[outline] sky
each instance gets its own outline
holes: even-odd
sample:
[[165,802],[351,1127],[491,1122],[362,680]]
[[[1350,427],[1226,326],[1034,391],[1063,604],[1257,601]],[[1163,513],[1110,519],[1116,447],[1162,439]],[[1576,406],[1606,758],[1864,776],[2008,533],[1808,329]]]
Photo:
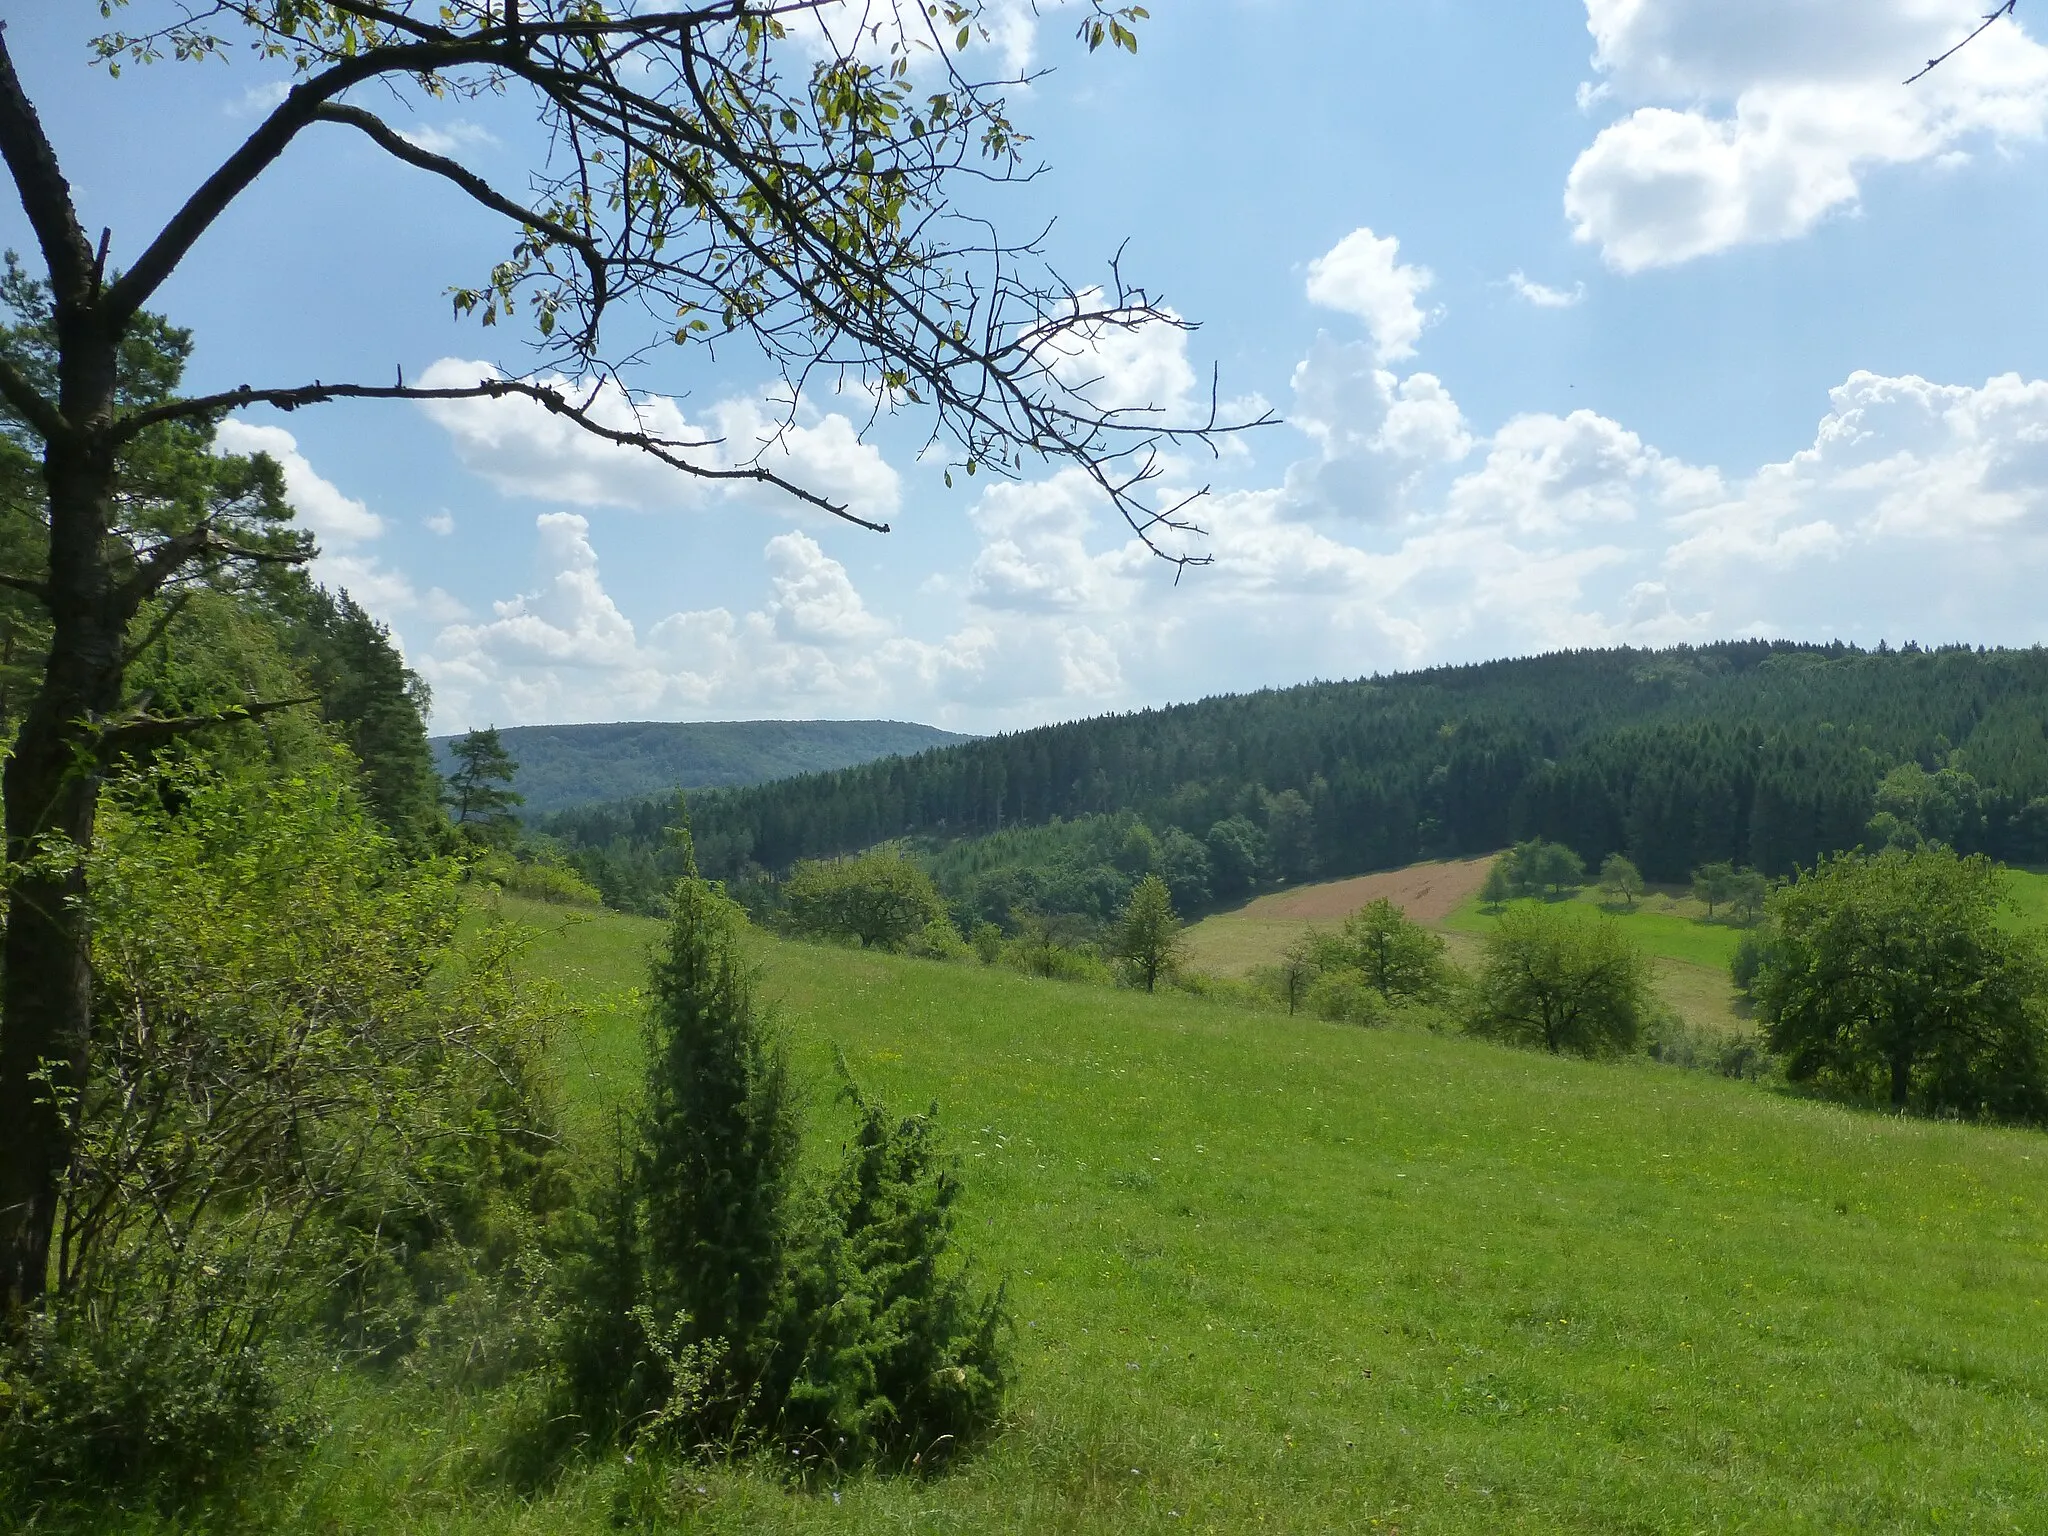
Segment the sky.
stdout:
[[[1170,409],[1204,412],[1213,369],[1225,397],[1280,423],[1169,463],[1168,489],[1195,491],[1211,564],[1174,578],[1070,467],[945,484],[915,416],[867,433],[844,399],[807,400],[777,467],[893,526],[875,536],[763,491],[717,492],[512,401],[248,410],[222,426],[221,450],[271,452],[322,552],[314,570],[384,619],[434,693],[434,728],[642,719],[905,718],[978,733],[1261,687],[1576,647],[1694,643],[1734,637],[2010,645],[2048,642],[2048,315],[2039,278],[2048,237],[2048,19],[2019,10],[1916,84],[1904,78],[1977,25],[1982,0],[1150,0],[1136,57],[1080,49],[1071,3],[992,0],[991,62],[1045,72],[1011,101],[1046,174],[990,205],[1017,232],[1052,219],[1049,253],[1076,286],[1105,278],[1111,256],[1196,329],[1151,331],[1101,355],[1102,388]],[[203,241],[158,304],[197,335],[192,386],[451,379],[537,366],[520,331],[456,319],[446,296],[507,253],[506,227],[340,129],[304,138]],[[96,0],[0,0],[9,45],[92,227],[110,227],[118,266],[279,98],[279,68],[258,59],[126,69],[116,81],[88,63]],[[713,362],[659,355],[631,379],[652,419],[749,443],[773,421],[768,369],[730,352]],[[406,131],[517,187],[535,150],[515,100],[400,113]],[[9,205],[0,239],[29,251],[25,219]],[[165,12],[164,0],[132,0],[125,25]]]

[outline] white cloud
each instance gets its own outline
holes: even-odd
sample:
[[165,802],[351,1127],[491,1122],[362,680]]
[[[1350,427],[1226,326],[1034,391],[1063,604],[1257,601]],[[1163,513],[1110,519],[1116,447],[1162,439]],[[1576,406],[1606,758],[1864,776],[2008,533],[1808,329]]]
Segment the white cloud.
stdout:
[[1427,267],[1398,264],[1399,240],[1394,237],[1378,237],[1370,228],[1362,227],[1345,236],[1330,251],[1310,263],[1306,292],[1311,302],[1359,317],[1366,322],[1381,362],[1413,356],[1427,317],[1416,300],[1435,280]]
[[[712,480],[692,476],[641,450],[604,441],[529,398],[508,397],[426,402],[421,408],[450,435],[461,461],[506,494],[589,507],[609,505],[645,510],[696,509],[731,499],[788,512],[804,505],[774,487],[747,480]],[[843,502],[856,514],[875,522],[890,519],[900,505],[900,478],[876,448],[865,443],[847,415],[802,408],[793,423],[762,397],[734,397],[716,403],[702,422],[689,421],[675,401],[663,396],[631,398],[613,381],[592,385],[553,376],[535,380],[588,407],[590,417],[613,430],[642,432],[670,442],[698,446],[686,456],[710,470],[725,471],[754,466]],[[422,382],[431,387],[459,387],[498,375],[487,363],[442,358],[427,370]]]
[[[1162,423],[1181,423],[1189,417],[1196,376],[1187,356],[1187,334],[1174,311],[1166,309],[1165,318],[1131,326],[1101,323],[1079,326],[1060,335],[1060,352],[1049,360],[1052,373],[1061,382],[1106,411],[1154,412]],[[1107,300],[1101,288],[1088,288],[1074,295],[1075,313],[1101,307]]]
[[456,522],[453,514],[444,509],[425,518],[422,523],[431,532],[442,537],[450,536],[455,532]]
[[384,530],[383,521],[360,500],[349,497],[315,471],[299,450],[295,435],[281,427],[256,424],[239,418],[228,418],[217,430],[214,447],[220,453],[238,455],[267,454],[282,467],[287,498],[304,526],[311,530],[324,548],[351,545],[379,538]]
[[416,147],[436,155],[453,156],[467,149],[495,146],[500,142],[495,134],[481,125],[463,120],[453,120],[439,124],[421,124],[398,130],[399,136]]
[[1510,274],[1506,281],[1511,290],[1519,297],[1537,308],[1573,308],[1584,300],[1586,291],[1583,282],[1578,282],[1569,290],[1560,289],[1531,280],[1519,269]]
[[2048,52],[2007,19],[1911,87],[1900,82],[1923,61],[1948,48],[1978,23],[1977,6],[1925,0],[1586,0],[1597,65],[1617,95],[1641,104],[1597,135],[1569,173],[1564,202],[1578,239],[1598,245],[1609,264],[1624,272],[1681,262],[1738,245],[1797,237],[1834,212],[1856,206],[1864,177],[1873,167],[1943,161],[1979,135],[2001,145],[2035,140],[2048,120]]
[[242,118],[266,115],[283,102],[292,89],[293,82],[287,79],[275,79],[255,84],[223,103],[222,112],[231,117]]

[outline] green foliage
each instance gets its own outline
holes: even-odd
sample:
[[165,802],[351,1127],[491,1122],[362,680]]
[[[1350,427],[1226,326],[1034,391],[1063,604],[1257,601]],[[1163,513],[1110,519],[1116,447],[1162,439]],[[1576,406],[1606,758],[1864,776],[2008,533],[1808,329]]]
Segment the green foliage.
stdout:
[[[1641,873],[1625,855],[1617,852],[1608,854],[1600,866],[1599,877],[1600,889],[1614,899],[1622,901],[1632,910],[1645,888]],[[1491,904],[1500,905],[1496,898]]]
[[997,1421],[1012,1372],[1002,1339],[1009,1320],[1002,1293],[980,1295],[952,1250],[960,1181],[937,1145],[936,1105],[925,1115],[894,1119],[882,1103],[863,1094],[848,1076],[844,1088],[858,1115],[843,1163],[799,1235],[793,1280],[781,1319],[783,1359],[793,1367],[776,1428],[779,1437],[833,1468],[878,1464],[934,1468],[984,1436]]
[[1355,970],[1384,1001],[1429,1000],[1442,994],[1448,976],[1444,939],[1408,918],[1403,908],[1383,896],[1347,916],[1331,948],[1336,965]]
[[672,914],[652,971],[645,1096],[636,1179],[643,1206],[646,1294],[652,1320],[648,1335],[717,1350],[716,1393],[704,1431],[714,1433],[743,1416],[768,1367],[769,1325],[784,1280],[790,1195],[796,1172],[800,1127],[782,1041],[754,1000],[754,975],[740,948],[745,916],[717,887],[687,876],[672,895]]
[[861,946],[897,950],[943,914],[943,907],[929,874],[895,849],[884,849],[849,858],[799,864],[781,891],[791,931],[812,937],[856,940]]
[[2038,1120],[2048,1114],[2048,1063],[2044,1063],[2044,1008],[2048,1008],[2048,965],[2036,936],[2010,933],[1997,920],[2008,895],[2003,873],[1980,855],[1964,857],[1938,844],[1920,850],[1844,855],[1827,861],[1769,898],[1771,937],[1751,986],[1761,1017],[1791,1079],[1903,1109]]
[[1155,874],[1148,874],[1136,886],[1113,933],[1110,952],[1149,993],[1163,974],[1170,974],[1182,960],[1185,948],[1181,921],[1176,913],[1165,881]]
[[1260,828],[1244,815],[1236,815],[1218,821],[1209,828],[1203,842],[1209,857],[1212,887],[1216,896],[1225,900],[1244,894],[1252,888],[1267,858],[1267,842]]
[[1371,1025],[1383,1022],[1387,1014],[1386,998],[1357,970],[1342,966],[1318,970],[1307,985],[1301,1002],[1314,1016],[1331,1021]]
[[1546,893],[1557,897],[1583,884],[1586,872],[1584,861],[1569,847],[1535,838],[1514,846],[1496,862],[1505,865],[1509,889],[1515,896],[1532,896]]
[[[353,763],[337,748],[299,760],[289,778],[191,760],[131,772],[109,790],[91,855],[96,1003],[93,1068],[73,1106],[75,1145],[62,1187],[51,1295],[20,1336],[0,1409],[0,1461],[25,1488],[92,1482],[187,1493],[287,1432],[268,1352],[282,1334],[301,1349],[327,1329],[354,1349],[404,1353],[429,1335],[463,1332],[461,1292],[490,1288],[511,1272],[550,1199],[553,1131],[541,1069],[552,1004],[510,980],[515,946],[496,929],[451,948],[459,905],[452,868],[406,864],[355,796]],[[482,1345],[473,1333],[455,1351],[475,1359]],[[502,1294],[477,1312],[504,1313]]]
[[962,960],[978,953],[962,935],[950,916],[941,913],[932,918],[906,945],[907,952],[926,958],[950,962]]
[[1753,999],[1755,983],[1768,955],[1770,941],[1768,935],[1753,928],[1741,934],[1729,966],[1730,976],[1736,988],[1744,997]]
[[969,937],[969,941],[976,956],[985,965],[993,965],[1000,959],[1004,941],[1001,929],[991,922],[983,921],[976,923]]
[[1616,922],[1592,914],[1530,903],[1509,908],[1486,941],[1483,964],[1474,990],[1469,1027],[1477,1035],[1586,1056],[1616,1056],[1634,1048],[1649,1008],[1648,965]]
[[385,626],[370,616],[346,591],[335,593],[301,582],[296,591],[287,585],[280,599],[287,644],[319,698],[322,715],[362,768],[364,794],[380,822],[403,846],[414,852],[430,852],[443,830],[439,780],[426,733],[429,692],[423,680],[405,665]]
[[472,730],[449,748],[456,767],[447,775],[442,800],[453,810],[457,830],[488,847],[508,844],[518,829],[515,808],[523,803],[523,796],[509,787],[518,773],[518,764],[504,746],[496,727]]
[[1489,866],[1479,893],[1479,900],[1488,911],[1497,913],[1514,894],[1513,883],[1510,875],[1511,861],[1509,856],[1505,854],[1494,859]]
[[525,851],[526,858],[492,850],[471,861],[466,872],[471,881],[496,887],[531,899],[566,905],[602,906],[603,894],[580,877],[574,869],[546,848]]
[[1931,774],[1918,763],[1909,761],[1891,769],[1879,782],[1874,799],[1875,811],[1867,831],[1878,847],[1918,848],[1928,843],[1940,843],[1964,853],[1984,851],[1989,825],[1986,796],[1974,776],[1958,767],[1946,764]]

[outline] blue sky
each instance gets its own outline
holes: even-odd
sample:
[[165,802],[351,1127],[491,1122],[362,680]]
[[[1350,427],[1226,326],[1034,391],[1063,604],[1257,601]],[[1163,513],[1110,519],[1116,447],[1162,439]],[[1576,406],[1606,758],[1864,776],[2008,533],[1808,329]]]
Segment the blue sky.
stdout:
[[[1592,0],[1507,6],[1498,0],[1154,0],[1137,58],[1080,53],[1067,6],[996,0],[1012,55],[1054,71],[1014,102],[1051,172],[1008,205],[1016,229],[1052,215],[1059,268],[1085,280],[1127,239],[1126,267],[1201,329],[1153,335],[1102,361],[1110,383],[1148,398],[1200,392],[1214,363],[1227,395],[1269,402],[1285,420],[1214,463],[1189,458],[1171,478],[1214,487],[1203,513],[1216,563],[1174,584],[1070,473],[946,490],[907,422],[862,443],[830,399],[808,407],[791,467],[889,517],[897,532],[870,536],[765,496],[710,497],[647,462],[558,433],[512,403],[253,411],[224,430],[223,446],[276,452],[324,551],[319,571],[385,617],[435,690],[437,728],[575,720],[889,715],[980,731],[1274,684],[1579,645],[1658,644],[1746,635],[2017,644],[2043,641],[2048,465],[2048,332],[2038,275],[2048,247],[2048,56],[2019,13],[1914,88],[1901,78],[1973,25],[1982,0]],[[198,334],[200,387],[531,367],[518,333],[453,321],[445,295],[505,252],[504,228],[341,132],[305,141],[213,232],[161,301]],[[257,120],[279,77],[258,61],[132,69],[113,82],[84,62],[98,7],[89,0],[0,0],[11,46],[94,226],[111,225],[118,263]],[[635,380],[659,409],[742,436],[763,420],[764,369],[731,355],[714,367],[662,358]],[[515,186],[532,146],[513,105],[444,107],[409,124]]]

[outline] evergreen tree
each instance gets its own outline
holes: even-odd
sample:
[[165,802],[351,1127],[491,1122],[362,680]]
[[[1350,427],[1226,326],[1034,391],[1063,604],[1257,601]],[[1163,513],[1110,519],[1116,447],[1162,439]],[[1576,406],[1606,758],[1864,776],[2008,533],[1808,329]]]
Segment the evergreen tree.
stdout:
[[753,973],[740,950],[745,916],[720,888],[696,875],[693,868],[673,889],[669,927],[653,964],[647,1042],[647,1077],[638,1181],[642,1193],[651,1333],[685,1346],[717,1343],[719,1404],[727,1414],[740,1413],[768,1367],[769,1325],[785,1275],[789,1198],[799,1155],[800,1123],[782,1042],[756,1004]]
[[320,697],[322,713],[360,762],[367,797],[382,823],[405,845],[418,849],[430,843],[440,822],[439,785],[425,722],[430,697],[424,680],[406,666],[383,624],[371,617],[345,590],[334,594],[308,583],[298,597],[286,601],[291,648]]
[[450,749],[458,765],[448,777],[444,800],[455,812],[455,824],[467,834],[487,843],[505,842],[517,825],[512,809],[523,802],[523,797],[509,787],[517,773],[517,764],[503,744],[496,727],[471,731],[454,743]]

